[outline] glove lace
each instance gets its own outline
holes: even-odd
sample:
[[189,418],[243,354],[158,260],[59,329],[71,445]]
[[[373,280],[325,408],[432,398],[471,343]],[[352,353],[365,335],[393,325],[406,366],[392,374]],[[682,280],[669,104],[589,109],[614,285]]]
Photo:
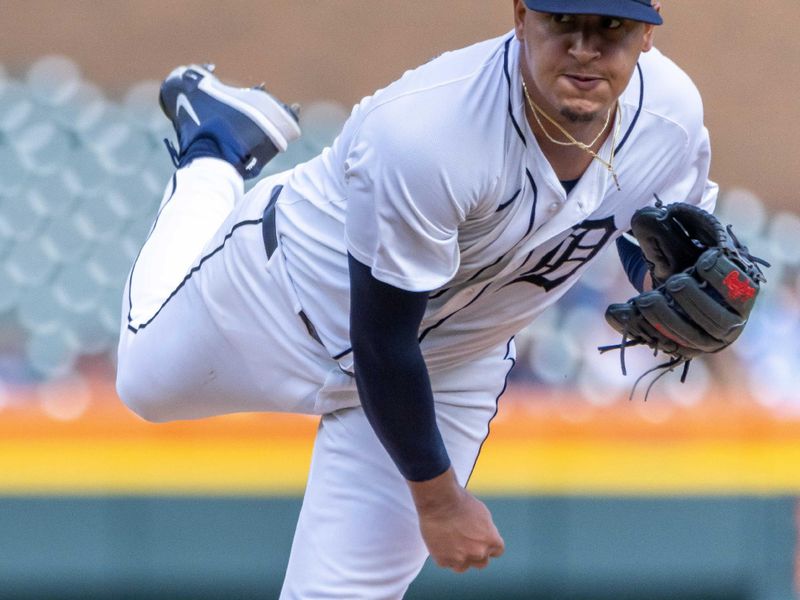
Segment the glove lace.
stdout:
[[772,266],[769,262],[761,258],[755,256],[751,254],[747,246],[741,242],[734,233],[731,225],[730,224],[726,226],[726,230],[731,240],[738,251],[749,260],[753,262],[754,278],[760,283],[766,282],[766,278],[758,264],[768,268]]
[[[658,380],[668,373],[673,371],[679,366],[683,365],[680,382],[685,383],[688,373],[690,363],[692,359],[679,356],[675,356],[668,361],[655,366],[647,370],[636,379],[629,395],[629,400],[633,400],[637,388],[642,380],[648,375],[655,372],[660,371],[648,385],[645,391],[644,397],[644,401],[647,401],[650,391]],[[627,373],[624,356],[626,347],[641,345],[647,343],[642,339],[627,339],[627,331],[624,331],[621,343],[617,344],[598,347],[598,351],[602,354],[609,351],[616,350],[620,350],[621,373],[626,377]],[[654,356],[658,354],[658,350],[655,350]]]
[[675,357],[670,360],[649,369],[638,377],[632,388],[629,396],[629,400],[633,399],[638,384],[649,374],[658,371],[660,371],[647,386],[644,397],[644,401],[646,401],[652,388],[658,380],[668,373],[673,371],[678,366],[683,365],[683,368],[680,380],[681,383],[685,383],[691,359],[687,359],[680,357]]

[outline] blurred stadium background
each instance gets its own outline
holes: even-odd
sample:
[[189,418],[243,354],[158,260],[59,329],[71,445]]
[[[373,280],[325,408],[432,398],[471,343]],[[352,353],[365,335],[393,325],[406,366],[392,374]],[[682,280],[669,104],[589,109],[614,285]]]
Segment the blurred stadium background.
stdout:
[[[315,155],[332,140],[355,101],[437,53],[510,30],[511,1],[375,0],[208,2],[9,1],[0,3],[5,32],[0,38],[0,516],[0,598],[276,598],[299,506],[316,422],[306,417],[247,415],[155,426],[141,422],[122,408],[112,389],[121,287],[150,225],[172,167],[161,140],[173,134],[157,107],[158,80],[180,62],[215,60],[222,75],[247,84],[265,81],[280,97],[301,102],[304,137],[266,169],[280,171]],[[617,341],[601,317],[606,305],[633,293],[611,251],[560,304],[517,338],[519,358],[470,486],[490,504],[508,544],[507,555],[483,572],[457,576],[427,566],[408,598],[689,599],[785,600],[796,596],[800,469],[800,223],[796,203],[800,126],[793,109],[800,87],[793,77],[800,41],[774,24],[800,20],[800,6],[793,0],[766,0],[753,6],[721,0],[694,3],[664,0],[667,26],[658,32],[659,47],[691,73],[703,93],[716,158],[712,175],[723,187],[718,213],[773,268],[748,330],[734,347],[707,360],[694,361],[686,384],[669,375],[654,388],[647,401],[627,398],[634,378],[621,376],[617,355],[599,356],[595,347]],[[655,362],[648,352],[628,352],[628,372],[637,375]]]

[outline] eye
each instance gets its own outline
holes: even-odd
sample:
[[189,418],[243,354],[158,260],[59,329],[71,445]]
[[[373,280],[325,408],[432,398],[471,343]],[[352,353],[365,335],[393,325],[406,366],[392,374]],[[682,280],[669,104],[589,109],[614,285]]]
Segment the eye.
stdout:
[[602,22],[604,28],[609,29],[617,29],[621,27],[623,23],[620,19],[612,17],[605,17]]
[[552,14],[551,17],[554,23],[561,24],[568,24],[573,22],[575,18],[574,15],[564,14]]

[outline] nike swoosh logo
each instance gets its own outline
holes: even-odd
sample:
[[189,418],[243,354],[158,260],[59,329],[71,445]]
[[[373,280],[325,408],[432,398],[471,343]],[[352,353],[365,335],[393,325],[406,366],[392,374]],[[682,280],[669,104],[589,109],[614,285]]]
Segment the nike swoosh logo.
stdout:
[[189,101],[187,96],[183,93],[178,95],[176,103],[176,116],[178,116],[182,107],[185,110],[191,119],[199,126],[200,124],[200,120],[196,112]]

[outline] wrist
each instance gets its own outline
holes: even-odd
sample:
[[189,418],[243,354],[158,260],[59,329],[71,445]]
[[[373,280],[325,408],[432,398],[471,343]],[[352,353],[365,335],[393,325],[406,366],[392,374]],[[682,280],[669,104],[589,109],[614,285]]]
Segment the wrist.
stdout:
[[443,473],[431,479],[419,482],[415,481],[407,481],[417,510],[421,514],[446,510],[451,506],[457,503],[464,490],[458,482],[451,466]]

